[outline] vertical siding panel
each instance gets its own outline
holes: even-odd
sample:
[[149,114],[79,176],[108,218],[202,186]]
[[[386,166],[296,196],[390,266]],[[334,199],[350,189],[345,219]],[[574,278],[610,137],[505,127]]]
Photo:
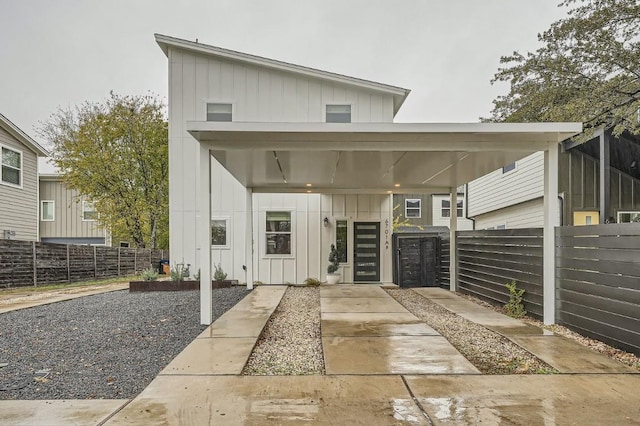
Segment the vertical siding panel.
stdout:
[[222,95],[221,70],[221,64],[219,60],[209,59],[208,80],[208,99],[220,99]]
[[233,83],[234,91],[231,98],[234,103],[234,109],[233,113],[236,115],[235,121],[241,121],[238,117],[246,116],[245,108],[246,106],[246,67],[239,64],[235,64],[233,70]]
[[[332,85],[323,82],[321,85],[321,97],[322,95],[321,103],[322,113],[324,116],[324,105],[328,104],[333,103],[334,99],[334,88]],[[323,120],[324,122],[324,118],[323,116]]]
[[311,122],[321,122],[325,121],[324,116],[324,108],[322,98],[322,86],[318,81],[314,80],[309,80],[308,93],[309,100],[308,113],[308,120]]
[[342,194],[336,194],[332,196],[332,216],[337,217],[346,216],[346,195]]
[[295,78],[288,75],[284,77],[283,84],[283,121],[288,122],[295,122],[297,117],[296,109],[297,107],[297,84]]
[[259,120],[259,90],[258,86],[259,80],[258,70],[254,68],[248,68],[246,71],[246,85],[245,98],[242,100],[244,104],[243,108],[241,109],[242,113],[238,114],[238,121],[250,121],[254,122]]
[[309,81],[302,79],[296,79],[296,115],[294,121],[301,122],[305,122],[309,121]]
[[209,76],[208,73],[208,60],[200,56],[196,56],[195,75],[195,92],[194,96],[195,120],[202,121],[206,121],[206,106],[204,101],[209,90],[208,85]]
[[269,96],[269,104],[271,115],[271,121],[278,122],[282,122],[284,118],[283,114],[284,96],[284,79],[282,75],[273,73],[271,76],[271,86]]
[[369,196],[364,194],[358,194],[357,197],[357,214],[358,218],[368,218],[370,213],[369,208]]
[[373,122],[380,122],[384,121],[383,100],[382,96],[378,95],[371,95],[370,99],[371,101],[371,115],[370,120]]
[[363,91],[359,91],[357,100],[358,104],[358,113],[356,117],[358,122],[368,122],[372,121],[371,118],[371,95],[368,93]]
[[222,62],[220,71],[221,77],[221,100],[234,100],[234,64],[226,62]]
[[271,91],[271,77],[268,71],[261,69],[260,68],[258,78],[258,97],[259,113],[259,117],[258,121],[266,122],[273,121],[271,117],[270,104],[269,98]]

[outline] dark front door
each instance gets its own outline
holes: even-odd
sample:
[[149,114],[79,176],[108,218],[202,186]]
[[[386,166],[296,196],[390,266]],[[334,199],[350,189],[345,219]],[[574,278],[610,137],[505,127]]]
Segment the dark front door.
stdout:
[[369,281],[376,282],[380,281],[380,222],[356,222],[354,225],[354,282],[365,282]]
[[439,258],[439,250],[438,237],[408,237],[398,236],[397,245],[398,283],[402,287],[426,287],[438,286]]

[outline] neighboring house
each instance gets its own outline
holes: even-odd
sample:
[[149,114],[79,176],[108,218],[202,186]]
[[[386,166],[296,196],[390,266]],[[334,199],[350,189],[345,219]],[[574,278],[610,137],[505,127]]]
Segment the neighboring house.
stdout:
[[[452,213],[451,204],[451,198],[449,194],[393,194],[394,216],[395,220],[403,225],[398,231],[404,232],[406,231],[427,230],[428,232],[429,227],[449,227],[450,219]],[[474,229],[473,221],[468,219],[466,213],[467,204],[464,186],[458,187],[457,206],[455,210],[457,217],[457,230],[470,230]]]
[[[587,225],[601,223],[638,221],[640,217],[640,145],[637,140],[627,134],[619,138],[612,138],[609,149],[602,151],[608,154],[604,163],[610,162],[610,168],[601,171],[607,175],[600,177],[600,136],[582,144],[564,143],[565,150],[558,157],[558,193],[559,197],[558,214],[562,225]],[[475,220],[476,229],[498,229],[542,227],[544,216],[543,196],[544,192],[543,153],[538,152],[492,172],[468,184],[468,216]],[[600,178],[607,182],[608,192],[600,190]]]
[[[201,270],[201,323],[211,323],[211,275],[213,265],[220,265],[229,277],[251,285],[254,280],[269,284],[302,283],[307,277],[324,280],[331,243],[340,249],[342,282],[384,283],[392,281],[393,194],[450,194],[452,206],[457,206],[458,187],[495,169],[541,149],[555,157],[559,142],[581,131],[581,123],[394,123],[393,119],[409,93],[407,89],[318,70],[158,34],[156,40],[168,59],[169,89],[169,193],[170,247],[172,262],[190,264],[193,271]],[[454,213],[449,220],[450,232],[456,232],[458,221]],[[455,277],[455,249],[450,252],[451,275]],[[552,270],[545,271],[545,285],[551,285]],[[550,186],[547,197],[557,198]],[[545,228],[545,233],[552,229],[552,221]]]
[[0,187],[0,238],[33,241],[37,241],[39,237],[38,202],[38,157],[45,157],[49,155],[46,150],[9,120],[4,115],[0,114],[0,156],[1,164]]
[[62,181],[62,176],[56,168],[48,162],[44,161],[40,164],[42,172],[39,177],[40,209],[40,240],[44,242],[66,244],[111,245],[110,234],[97,223],[98,214],[92,202],[80,196],[77,191],[69,188]]

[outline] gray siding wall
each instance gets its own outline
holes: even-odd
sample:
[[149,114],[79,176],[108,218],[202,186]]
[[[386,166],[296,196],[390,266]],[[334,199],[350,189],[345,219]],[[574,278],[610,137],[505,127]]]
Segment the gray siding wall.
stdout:
[[40,238],[72,238],[105,237],[105,231],[95,222],[82,220],[82,199],[78,196],[78,192],[67,187],[59,180],[40,180],[40,201],[49,200],[54,201],[54,221],[40,221]]
[[610,224],[604,225],[556,228],[556,291],[557,297],[556,314],[557,322],[585,335],[595,338],[611,345],[640,355],[640,224]]
[[524,299],[525,308],[531,317],[541,320],[543,313],[543,229],[516,229],[514,230],[465,231],[456,233],[457,241],[458,275],[458,287],[460,292],[478,297],[494,304],[502,306],[509,301],[509,293],[505,286],[508,282],[515,281],[518,288],[525,290]]
[[22,188],[0,184],[0,239],[4,230],[10,230],[15,231],[15,239],[19,240],[34,241],[38,239],[38,200],[37,155],[31,151],[2,128],[0,128],[0,144],[22,152]]

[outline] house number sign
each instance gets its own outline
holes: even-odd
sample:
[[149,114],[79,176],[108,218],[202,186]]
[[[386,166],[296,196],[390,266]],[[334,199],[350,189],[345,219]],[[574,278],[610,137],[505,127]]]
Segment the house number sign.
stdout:
[[385,249],[388,250],[389,248],[389,221],[387,218],[385,221]]

